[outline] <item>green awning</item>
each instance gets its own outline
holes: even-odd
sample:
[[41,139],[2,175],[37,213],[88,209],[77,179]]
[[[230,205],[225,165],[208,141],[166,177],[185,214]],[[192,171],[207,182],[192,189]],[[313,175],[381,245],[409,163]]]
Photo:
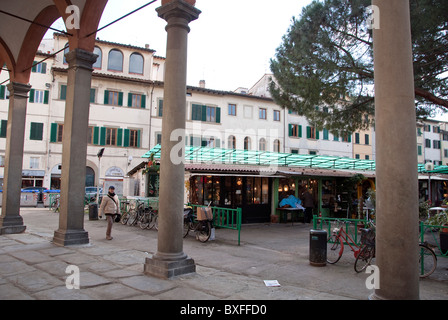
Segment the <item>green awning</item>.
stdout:
[[[288,167],[302,167],[323,169],[346,170],[372,171],[376,171],[376,165],[374,160],[365,160],[342,157],[314,155],[309,155],[260,151],[217,148],[185,146],[185,163],[229,164],[269,166]],[[424,164],[418,164],[418,173],[448,174],[448,166],[437,165],[432,171],[427,171]],[[152,154],[155,159],[160,159],[161,155],[161,147],[160,143],[141,157],[146,158],[150,158]]]

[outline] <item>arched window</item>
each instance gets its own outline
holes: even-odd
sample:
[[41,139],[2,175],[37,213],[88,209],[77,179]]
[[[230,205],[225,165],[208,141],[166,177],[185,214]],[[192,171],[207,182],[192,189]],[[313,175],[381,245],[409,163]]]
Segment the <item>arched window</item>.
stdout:
[[280,140],[276,139],[275,141],[274,139],[273,150],[275,152],[280,152]]
[[98,57],[96,61],[93,65],[93,68],[100,69],[102,68],[102,52],[100,48],[99,47],[95,47],[93,53],[97,55],[98,55]]
[[259,151],[266,151],[266,140],[263,138],[262,137],[259,141]]
[[142,74],[143,74],[144,63],[144,59],[142,55],[138,53],[135,53],[131,54],[129,62],[129,73]]
[[236,149],[236,140],[235,136],[232,135],[228,137],[228,149]]
[[123,55],[121,51],[114,49],[112,49],[109,53],[108,66],[108,70],[117,71],[123,71]]
[[244,142],[244,150],[250,150],[251,148],[251,139],[249,137],[245,137]]

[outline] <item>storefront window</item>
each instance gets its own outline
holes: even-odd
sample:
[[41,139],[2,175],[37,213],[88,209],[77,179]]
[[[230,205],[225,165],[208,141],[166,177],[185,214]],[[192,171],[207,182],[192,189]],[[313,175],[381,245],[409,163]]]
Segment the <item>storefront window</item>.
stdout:
[[242,190],[243,192],[243,180],[241,177],[237,177],[236,179],[235,192],[235,206],[241,206],[243,203]]

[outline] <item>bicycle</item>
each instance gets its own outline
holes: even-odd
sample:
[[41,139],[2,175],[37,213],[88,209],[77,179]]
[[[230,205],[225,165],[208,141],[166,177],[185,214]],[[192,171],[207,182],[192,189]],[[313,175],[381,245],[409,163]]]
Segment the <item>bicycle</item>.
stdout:
[[326,261],[330,264],[334,264],[338,262],[342,256],[344,249],[344,243],[348,244],[351,249],[354,253],[355,258],[358,256],[362,248],[356,244],[354,240],[350,236],[342,227],[338,228],[336,226],[333,230],[332,234],[329,238],[327,242],[327,257]]
[[357,253],[356,259],[354,264],[354,268],[357,273],[359,273],[366,269],[368,265],[370,265],[373,258],[375,258],[375,234],[374,230],[370,229],[361,229],[361,241],[362,247],[358,254]]
[[435,270],[437,266],[437,257],[434,251],[426,244],[428,243],[419,243],[419,277],[421,278],[425,278],[432,274]]
[[55,212],[59,212],[60,210],[60,196],[59,194],[55,196],[54,197],[54,198],[51,203],[50,206],[51,210],[53,210]]
[[143,210],[143,213],[138,223],[141,229],[150,229],[155,228],[155,230],[158,230],[158,214],[153,211],[151,206],[147,207],[139,207],[139,210]]
[[194,217],[193,210],[190,206],[184,209],[183,217],[184,215],[183,234],[184,239],[188,235],[190,230],[195,232],[197,241],[198,240],[201,242],[205,242],[209,240],[211,234],[212,226],[210,220],[195,220]]

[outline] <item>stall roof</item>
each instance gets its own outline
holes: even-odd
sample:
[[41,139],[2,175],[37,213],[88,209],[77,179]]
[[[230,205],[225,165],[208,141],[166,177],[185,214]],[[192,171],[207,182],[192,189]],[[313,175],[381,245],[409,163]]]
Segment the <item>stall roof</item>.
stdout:
[[[270,152],[264,151],[242,150],[204,147],[186,146],[185,153],[185,164],[209,164],[232,165],[248,165],[263,166],[269,169],[276,169],[281,170],[281,167],[287,167],[292,168],[296,167],[307,168],[337,170],[344,170],[370,173],[374,173],[376,169],[376,164],[374,160],[365,160],[342,157],[330,156],[297,154]],[[427,171],[424,164],[418,164],[418,173],[448,174],[448,166],[436,165],[433,170]],[[157,145],[141,157],[146,158],[150,158],[152,154],[155,159],[160,159],[161,155],[161,146]]]

